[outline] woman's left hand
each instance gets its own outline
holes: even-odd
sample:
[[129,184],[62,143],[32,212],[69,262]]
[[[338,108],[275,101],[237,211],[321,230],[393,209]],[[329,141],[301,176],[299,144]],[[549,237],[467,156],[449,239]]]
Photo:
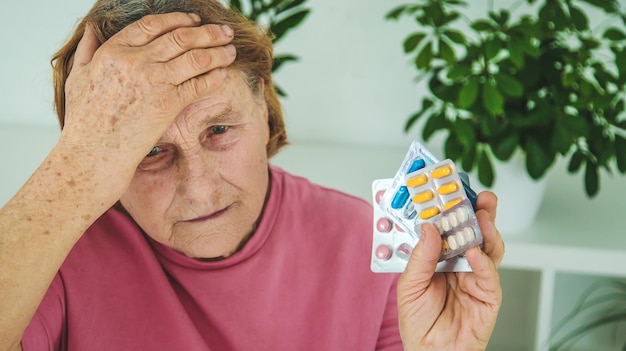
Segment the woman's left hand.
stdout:
[[483,235],[483,248],[473,247],[465,253],[473,272],[457,273],[434,273],[441,249],[441,238],[434,226],[429,223],[422,225],[421,237],[413,252],[406,269],[398,281],[398,301],[400,330],[405,350],[438,350],[485,350],[495,324],[502,300],[502,292],[497,269],[504,255],[504,244],[495,224],[497,198],[492,192],[482,192],[477,199],[477,219]]

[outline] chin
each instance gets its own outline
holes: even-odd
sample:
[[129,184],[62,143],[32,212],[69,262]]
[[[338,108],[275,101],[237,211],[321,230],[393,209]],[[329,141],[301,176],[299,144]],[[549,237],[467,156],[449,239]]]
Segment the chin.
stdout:
[[242,240],[236,240],[230,235],[223,236],[219,235],[213,235],[197,238],[183,248],[177,250],[188,257],[200,260],[217,260],[226,258],[234,254],[242,245]]

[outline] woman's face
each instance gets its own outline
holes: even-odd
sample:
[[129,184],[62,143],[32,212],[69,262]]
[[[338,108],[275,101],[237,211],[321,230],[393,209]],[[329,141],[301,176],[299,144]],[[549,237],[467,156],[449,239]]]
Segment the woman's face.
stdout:
[[180,114],[155,146],[138,167],[129,188],[119,201],[141,228],[153,239],[190,257],[199,258],[213,258],[226,257],[234,253],[253,231],[262,211],[268,188],[269,179],[266,146],[269,140],[267,108],[263,98],[255,96],[237,71],[229,70],[227,80],[219,90],[191,104]]

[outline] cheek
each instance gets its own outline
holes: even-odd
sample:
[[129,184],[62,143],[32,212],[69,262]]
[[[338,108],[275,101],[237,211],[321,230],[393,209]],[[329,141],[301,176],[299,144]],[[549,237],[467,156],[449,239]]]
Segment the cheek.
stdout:
[[135,175],[129,187],[120,200],[122,204],[135,220],[140,221],[145,218],[162,218],[165,211],[171,202],[171,183],[159,177],[154,177]]

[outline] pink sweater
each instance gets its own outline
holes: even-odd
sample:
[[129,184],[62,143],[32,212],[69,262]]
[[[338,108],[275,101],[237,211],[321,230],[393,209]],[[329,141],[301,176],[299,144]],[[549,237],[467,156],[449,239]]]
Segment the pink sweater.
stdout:
[[271,192],[258,229],[242,250],[222,261],[202,262],[191,259],[149,239],[127,216],[113,209],[104,214],[76,244],[54,280],[23,338],[23,350],[186,350],[299,350],[402,350],[398,331],[395,283],[398,275],[372,273],[369,268],[372,236],[372,208],[367,202],[340,192],[315,185],[302,178],[291,175],[275,167],[271,167],[272,181]]

